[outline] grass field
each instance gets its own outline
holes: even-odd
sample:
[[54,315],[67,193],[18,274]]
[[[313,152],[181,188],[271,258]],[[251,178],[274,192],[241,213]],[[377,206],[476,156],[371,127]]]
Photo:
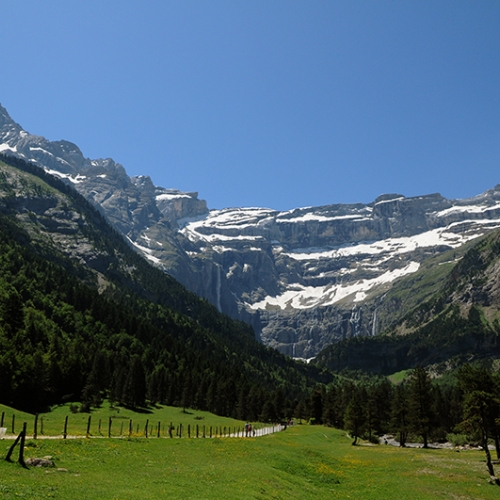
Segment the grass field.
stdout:
[[[244,422],[228,418],[217,416],[208,412],[190,410],[184,411],[180,408],[163,406],[159,406],[143,413],[137,412],[121,407],[114,407],[105,402],[101,408],[94,410],[90,413],[71,413],[70,403],[52,408],[51,412],[39,415],[37,427],[37,432],[40,437],[47,436],[62,436],[66,418],[68,416],[67,431],[68,436],[86,436],[89,415],[91,419],[90,434],[94,437],[107,437],[109,432],[109,423],[111,418],[111,437],[129,436],[130,420],[132,420],[132,437],[144,437],[146,424],[148,422],[148,436],[158,436],[158,424],[160,424],[160,436],[168,436],[168,427],[172,424],[174,428],[174,436],[180,424],[182,424],[182,437],[187,436],[189,428],[193,437],[197,426],[201,437],[204,428],[207,437],[211,428],[214,436],[217,428],[218,434],[225,429],[228,433],[244,426]],[[35,416],[19,411],[6,406],[0,405],[0,414],[4,414],[4,426],[10,435],[19,433],[22,429],[23,423],[27,422],[27,436],[33,436]],[[14,416],[14,429],[11,428]],[[262,427],[257,422],[256,427]]]
[[[351,441],[342,431],[318,426],[296,425],[283,432],[257,438],[172,439],[139,437],[116,439],[63,439],[30,440],[25,451],[27,457],[52,456],[57,468],[50,469],[32,468],[27,471],[17,464],[0,460],[0,498],[11,499],[131,499],[328,499],[487,499],[500,498],[500,488],[489,484],[483,453],[479,451],[401,449],[388,446],[351,446]],[[0,445],[3,458],[12,440],[2,440]]]

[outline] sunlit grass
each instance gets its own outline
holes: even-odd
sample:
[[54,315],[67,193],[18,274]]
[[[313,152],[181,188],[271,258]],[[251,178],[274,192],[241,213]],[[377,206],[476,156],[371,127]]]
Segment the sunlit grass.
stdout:
[[[182,423],[182,435],[187,437],[188,431],[194,438],[198,426],[198,436],[209,436],[212,428],[212,436],[219,435],[224,432],[228,434],[238,430],[242,431],[245,423],[234,419],[217,416],[212,413],[158,405],[143,412],[134,411],[126,408],[113,406],[105,401],[101,408],[94,409],[89,413],[72,412],[70,403],[52,408],[51,412],[38,415],[37,430],[38,436],[62,436],[67,418],[66,432],[68,436],[85,436],[90,416],[90,435],[94,437],[120,437],[144,437],[146,433],[146,423],[148,423],[147,437],[158,437],[158,424],[160,428],[160,437],[169,435],[168,429],[172,423],[174,437]],[[35,416],[4,406],[0,404],[0,414],[4,413],[4,425],[7,429],[7,434],[18,434],[22,429],[23,423],[27,422],[27,434],[31,437],[34,433]],[[14,431],[11,429],[14,415]],[[263,427],[258,422],[254,427]]]
[[[341,431],[317,426],[297,425],[282,432],[259,438],[237,439],[232,438],[198,439],[147,439],[143,438],[121,439],[31,440],[26,450],[26,456],[52,456],[56,464],[54,469],[23,469],[18,465],[0,460],[0,498],[17,498],[142,499],[176,498],[181,499],[322,499],[326,498],[359,499],[492,499],[500,496],[500,488],[489,484],[483,454],[479,451],[458,452],[451,450],[402,449],[381,445],[350,446],[351,440]],[[0,448],[5,454],[9,441],[0,441]]]

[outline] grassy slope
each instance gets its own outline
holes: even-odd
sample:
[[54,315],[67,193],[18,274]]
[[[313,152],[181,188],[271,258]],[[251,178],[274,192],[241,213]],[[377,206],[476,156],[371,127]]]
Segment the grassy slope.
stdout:
[[[5,499],[18,498],[39,499],[43,498],[116,499],[157,499],[162,498],[197,499],[316,499],[320,498],[387,499],[405,499],[474,498],[489,499],[498,498],[498,487],[489,485],[482,453],[477,451],[458,452],[445,450],[401,449],[388,446],[353,446],[343,432],[328,428],[297,425],[283,432],[260,438],[238,439],[136,439],[52,440],[38,441],[26,449],[27,456],[53,456],[57,466],[66,470],[23,469],[18,465],[0,460],[0,496]],[[9,444],[5,440],[0,446],[3,454]]]
[[[201,435],[204,425],[207,436],[211,426],[215,434],[215,428],[230,428],[232,433],[234,428],[243,427],[245,422],[229,418],[218,416],[208,412],[195,410],[188,410],[184,412],[182,408],[159,405],[147,412],[138,412],[121,407],[114,407],[105,402],[101,408],[93,410],[89,413],[72,413],[70,409],[70,403],[54,407],[51,412],[39,414],[38,423],[38,433],[41,437],[46,436],[61,436],[64,428],[65,418],[68,417],[67,434],[71,436],[85,436],[89,416],[91,416],[91,435],[97,437],[108,437],[108,419],[112,418],[111,437],[128,436],[130,418],[133,423],[133,437],[144,437],[145,423],[149,421],[148,431],[149,435],[156,437],[158,423],[160,423],[160,434],[163,438],[168,435],[168,427],[171,422],[174,428],[182,424],[183,430],[183,436],[187,436],[188,424],[194,437],[197,424],[199,428],[199,435]],[[7,430],[7,436],[12,435],[12,416],[15,415],[15,426],[14,431],[16,435],[22,430],[23,422],[27,422],[27,433],[29,438],[33,435],[35,416],[0,404],[0,415],[4,412],[4,426]],[[255,428],[262,428],[265,424],[256,424]],[[41,432],[43,418],[43,436]],[[99,431],[99,421],[101,421],[100,432]]]
[[480,241],[480,238],[471,241],[458,248],[446,251],[424,261],[417,272],[406,276],[396,281],[390,289],[384,296],[378,307],[378,320],[384,333],[395,328],[401,333],[405,333],[404,328],[398,328],[398,322],[405,316],[420,305],[442,291],[457,261],[459,261],[467,251]]

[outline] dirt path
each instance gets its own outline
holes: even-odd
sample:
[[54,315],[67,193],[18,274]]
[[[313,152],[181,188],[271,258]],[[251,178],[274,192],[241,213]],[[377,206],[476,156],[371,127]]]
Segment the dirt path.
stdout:
[[[228,438],[242,438],[259,437],[271,434],[285,430],[287,426],[281,425],[274,425],[253,430],[247,436],[243,430],[236,433],[232,433],[222,436],[212,436],[212,439],[217,438],[223,439]],[[68,435],[65,437],[62,435],[51,436],[39,434],[36,439],[40,440],[77,439],[87,439],[85,435]],[[106,436],[98,436],[90,435],[88,439],[127,439],[129,436],[112,436],[109,438]],[[18,435],[10,434],[0,435],[0,440],[15,440]],[[181,438],[175,435],[172,439],[203,439],[203,435],[198,437],[194,436],[189,437],[185,435]],[[27,435],[25,440],[33,440],[35,439],[33,435]],[[160,439],[171,439],[168,434],[160,436]],[[156,435],[151,434],[148,438],[153,439],[157,439]],[[205,436],[205,439],[210,439],[210,436]],[[131,437],[146,437],[144,436],[134,436]]]

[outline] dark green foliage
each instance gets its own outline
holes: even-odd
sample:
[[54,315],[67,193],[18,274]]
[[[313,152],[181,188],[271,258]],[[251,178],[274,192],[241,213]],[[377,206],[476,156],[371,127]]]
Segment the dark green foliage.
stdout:
[[367,423],[366,400],[366,393],[362,386],[356,388],[352,394],[349,402],[346,408],[344,418],[344,427],[350,434],[354,438],[353,445],[357,445],[357,439],[363,435]]
[[449,305],[445,310],[415,331],[403,336],[382,335],[375,337],[354,338],[345,340],[326,348],[318,355],[316,362],[320,365],[339,372],[344,369],[359,370],[375,373],[388,374],[408,369],[446,362],[453,359],[456,364],[461,364],[471,357],[500,357],[500,337],[494,326],[482,321],[478,308],[472,307],[466,317],[462,316],[457,305]]
[[422,437],[424,445],[424,449],[428,447],[428,440],[433,426],[432,395],[432,389],[430,377],[424,368],[418,367],[412,371],[408,379],[408,399],[409,415],[408,413],[409,428],[413,433]]
[[408,400],[409,398],[407,388],[403,383],[395,388],[391,405],[391,414],[390,427],[395,434],[396,434],[401,447],[406,447],[410,424],[410,412],[408,404]]
[[[471,359],[500,358],[500,322],[498,318],[500,308],[496,271],[500,257],[500,231],[497,230],[476,242],[469,243],[469,248],[456,265],[447,264],[448,271],[443,272],[444,266],[437,266],[438,270],[427,270],[427,274],[419,274],[420,280],[428,277],[433,284],[428,294],[423,295],[424,300],[420,303],[410,298],[411,309],[404,308],[405,314],[382,335],[375,337],[349,339],[328,347],[317,356],[316,363],[337,371],[345,369],[355,370],[360,369],[373,373],[389,374],[407,369],[438,364],[446,365],[450,361],[457,367]],[[414,281],[419,279],[410,276],[394,287],[384,300],[393,301],[395,293],[399,290],[399,304],[406,294],[419,297],[419,290]],[[435,273],[441,278],[435,284],[432,277]]]
[[494,438],[498,459],[500,454],[499,435],[500,396],[499,392],[500,382],[498,375],[481,368],[464,365],[458,375],[459,384],[465,393],[463,408],[463,419],[458,428],[469,433],[477,433],[481,445],[485,453],[488,472],[496,484],[500,486],[500,480],[495,475],[493,463],[489,449],[489,439]]
[[[67,209],[79,214],[84,222],[81,229],[99,252],[101,260],[97,268],[82,266],[80,262],[67,256],[48,237],[42,243],[25,230],[18,218],[14,193],[0,181],[0,388],[0,402],[34,412],[65,400],[80,400],[84,409],[99,405],[104,398],[139,408],[150,402],[209,409],[223,415],[255,418],[262,412],[266,402],[283,406],[275,411],[276,417],[282,416],[290,398],[304,399],[317,381],[328,381],[329,375],[314,367],[295,362],[257,342],[250,327],[221,314],[211,305],[184,289],[180,284],[136,254],[106,222],[101,215],[70,187],[36,167],[8,157],[4,163],[16,163],[18,183],[29,187],[29,196],[41,196],[50,206],[64,202]],[[109,286],[98,292],[96,273],[105,278]],[[33,215],[33,220],[39,220],[43,215]]]

